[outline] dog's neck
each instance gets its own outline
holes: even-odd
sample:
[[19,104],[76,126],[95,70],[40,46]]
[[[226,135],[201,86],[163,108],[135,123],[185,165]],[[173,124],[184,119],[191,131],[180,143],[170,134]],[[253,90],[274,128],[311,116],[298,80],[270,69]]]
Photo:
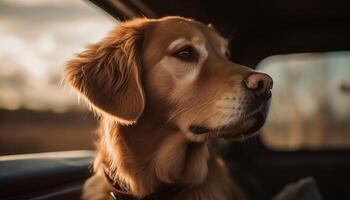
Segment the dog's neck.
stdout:
[[121,126],[111,119],[103,119],[101,125],[101,135],[100,141],[101,143],[99,151],[100,155],[96,161],[95,168],[100,169],[107,170],[110,176],[132,194],[137,197],[142,197],[152,193],[163,184],[177,184],[194,185],[202,183],[206,178],[208,170],[208,163],[210,159],[209,151],[207,143],[191,143],[185,137],[185,135],[175,128],[160,126],[155,123],[143,123],[140,120],[137,125],[127,126]]

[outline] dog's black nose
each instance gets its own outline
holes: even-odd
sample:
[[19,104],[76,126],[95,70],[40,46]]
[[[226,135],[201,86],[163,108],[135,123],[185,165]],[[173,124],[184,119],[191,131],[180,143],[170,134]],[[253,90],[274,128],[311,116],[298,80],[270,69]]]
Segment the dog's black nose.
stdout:
[[254,95],[263,100],[268,100],[271,96],[271,90],[273,86],[273,82],[272,78],[268,75],[264,73],[260,73],[254,72],[256,73],[249,74],[243,81],[243,83],[248,90],[252,91]]

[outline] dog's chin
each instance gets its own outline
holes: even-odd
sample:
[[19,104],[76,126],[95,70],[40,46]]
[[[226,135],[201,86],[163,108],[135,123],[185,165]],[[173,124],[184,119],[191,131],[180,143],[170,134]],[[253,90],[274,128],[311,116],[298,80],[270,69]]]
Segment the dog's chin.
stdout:
[[197,136],[204,135],[207,139],[214,138],[219,138],[219,137],[234,141],[241,141],[251,137],[255,135],[261,128],[264,125],[268,111],[268,105],[261,107],[255,111],[247,115],[247,117],[237,122],[223,126],[215,128],[208,128],[204,126],[190,126],[189,129],[192,133]]
[[242,123],[239,127],[239,129],[223,131],[220,135],[223,138],[234,141],[241,141],[249,138],[257,134],[264,124],[266,120],[266,114],[262,112],[258,112],[248,119]]

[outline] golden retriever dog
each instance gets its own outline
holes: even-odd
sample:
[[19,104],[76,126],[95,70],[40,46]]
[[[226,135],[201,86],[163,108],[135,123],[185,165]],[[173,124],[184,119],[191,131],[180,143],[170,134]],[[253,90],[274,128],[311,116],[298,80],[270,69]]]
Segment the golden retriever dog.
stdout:
[[94,174],[85,184],[82,198],[90,200],[123,199],[177,199],[228,200],[244,198],[238,187],[231,178],[224,162],[215,152],[211,141],[218,137],[234,140],[242,140],[254,134],[264,124],[271,94],[272,80],[268,75],[254,71],[250,68],[233,63],[228,58],[228,41],[218,34],[212,26],[203,24],[197,21],[180,17],[166,17],[159,19],[136,19],[120,23],[117,28],[101,41],[89,47],[66,64],[66,79],[86,100],[94,112],[98,114],[100,119],[99,140],[97,144],[98,151],[93,167]]

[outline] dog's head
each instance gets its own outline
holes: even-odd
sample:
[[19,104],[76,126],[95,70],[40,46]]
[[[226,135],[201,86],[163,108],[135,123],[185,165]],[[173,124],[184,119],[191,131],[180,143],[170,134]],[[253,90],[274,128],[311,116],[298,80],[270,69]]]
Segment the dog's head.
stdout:
[[162,120],[167,124],[179,130],[191,141],[202,141],[212,137],[244,138],[257,131],[264,124],[271,94],[272,80],[268,75],[256,72],[246,67],[231,62],[228,57],[228,42],[211,27],[195,21],[178,17],[168,17],[157,20],[139,19],[122,23],[108,36],[100,42],[91,46],[67,64],[66,71],[68,81],[83,95],[97,112],[114,119],[121,124],[128,125],[146,121],[153,116]]

